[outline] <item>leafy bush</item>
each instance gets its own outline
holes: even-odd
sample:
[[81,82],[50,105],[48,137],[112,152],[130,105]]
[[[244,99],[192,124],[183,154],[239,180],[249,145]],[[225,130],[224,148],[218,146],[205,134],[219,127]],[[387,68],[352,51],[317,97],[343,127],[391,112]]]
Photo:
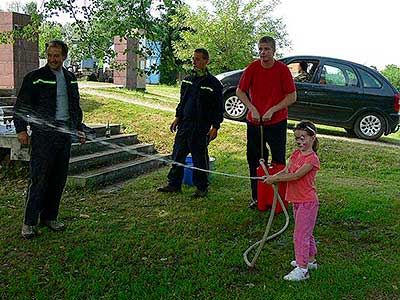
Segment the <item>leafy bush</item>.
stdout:
[[383,74],[400,92],[400,67],[396,65],[392,64],[391,65],[387,65],[383,71],[380,72]]

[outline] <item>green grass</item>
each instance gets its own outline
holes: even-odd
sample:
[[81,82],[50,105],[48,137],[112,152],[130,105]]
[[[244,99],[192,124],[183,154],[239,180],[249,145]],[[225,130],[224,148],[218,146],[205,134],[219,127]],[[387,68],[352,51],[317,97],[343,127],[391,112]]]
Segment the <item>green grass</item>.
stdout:
[[156,86],[148,85],[146,91],[140,90],[131,90],[124,88],[101,88],[100,92],[109,94],[111,98],[113,94],[116,95],[138,99],[150,104],[154,104],[161,105],[166,107],[175,109],[179,101],[179,87],[160,86]]
[[[180,91],[178,86],[173,87],[164,85],[147,85],[145,91],[141,91],[129,90],[124,88],[112,87],[112,85],[93,83],[91,84],[102,86],[109,86],[109,88],[101,88],[101,92],[108,93],[111,98],[113,94],[118,95],[135,98],[150,104],[162,105],[162,106],[174,109],[179,101],[179,93]],[[317,124],[319,133],[330,135],[332,136],[349,137],[348,133],[342,128],[325,125]],[[400,145],[400,131],[387,136],[383,136],[378,140],[383,143]],[[293,126],[298,122],[290,120],[289,122],[289,126]]]
[[[399,236],[400,193],[398,186],[400,175],[399,150],[395,148],[338,141],[321,137],[319,154],[322,165],[316,182],[321,203],[315,234],[318,244],[320,269],[312,273],[309,281],[298,283],[287,283],[282,278],[290,269],[289,262],[294,257],[292,239],[293,224],[292,219],[288,231],[266,245],[254,269],[247,269],[242,257],[243,252],[261,237],[267,222],[268,214],[247,209],[250,192],[248,180],[212,175],[209,198],[194,200],[188,198],[194,188],[184,186],[183,194],[171,195],[158,194],[155,189],[166,182],[167,168],[143,176],[114,192],[84,191],[67,188],[63,196],[60,217],[68,223],[67,231],[60,234],[43,229],[38,237],[30,241],[21,240],[20,236],[26,184],[24,173],[1,169],[0,204],[0,299],[280,299],[389,299],[400,299],[398,271],[400,267]],[[174,135],[167,131],[174,114],[84,94],[82,104],[86,123],[106,122],[121,123],[126,133],[138,133],[141,141],[154,143],[158,151],[166,153],[171,151]],[[225,122],[222,126],[217,139],[210,146],[210,155],[216,157],[215,170],[242,175],[248,174],[245,152],[245,128],[241,125]],[[274,220],[273,230],[278,230],[284,223],[284,215],[278,215]],[[293,150],[292,135],[288,130],[288,154]]]

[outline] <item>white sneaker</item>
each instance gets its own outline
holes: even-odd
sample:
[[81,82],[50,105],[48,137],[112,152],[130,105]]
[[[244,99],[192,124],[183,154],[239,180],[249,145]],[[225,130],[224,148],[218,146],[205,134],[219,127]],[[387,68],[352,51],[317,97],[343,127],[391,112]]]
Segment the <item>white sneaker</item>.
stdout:
[[[309,270],[316,270],[318,267],[317,261],[313,261],[315,262],[309,262],[307,267],[308,267]],[[295,260],[294,260],[290,262],[290,265],[293,267],[298,267],[298,266]]]
[[294,269],[289,273],[283,277],[284,280],[293,281],[300,281],[305,280],[309,278],[309,274],[308,270],[304,269],[299,268],[301,267],[297,267]]

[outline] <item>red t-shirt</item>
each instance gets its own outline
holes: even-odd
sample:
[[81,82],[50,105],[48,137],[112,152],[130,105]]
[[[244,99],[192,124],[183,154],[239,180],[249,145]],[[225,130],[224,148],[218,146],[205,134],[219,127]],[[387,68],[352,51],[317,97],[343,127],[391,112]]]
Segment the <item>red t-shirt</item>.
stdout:
[[[265,68],[261,65],[261,61],[257,60],[248,65],[241,77],[238,87],[241,90],[249,93],[251,103],[256,107],[261,117],[273,106],[279,103],[289,94],[295,91],[295,85],[290,71],[286,65],[279,61],[275,61],[274,65],[270,68]],[[266,125],[274,124],[288,118],[288,109],[285,108],[274,113],[270,121],[265,122]],[[251,114],[249,110],[247,118],[252,124],[259,124],[258,121],[252,119]]]
[[289,160],[289,166],[288,173],[294,173],[304,165],[307,164],[311,164],[313,167],[311,171],[298,180],[290,181],[287,183],[286,198],[287,201],[295,203],[301,203],[314,201],[318,201],[317,190],[316,192],[315,183],[314,183],[317,171],[320,169],[320,164],[319,159],[316,153],[314,152],[308,154],[304,154],[299,150],[295,150],[292,154]]

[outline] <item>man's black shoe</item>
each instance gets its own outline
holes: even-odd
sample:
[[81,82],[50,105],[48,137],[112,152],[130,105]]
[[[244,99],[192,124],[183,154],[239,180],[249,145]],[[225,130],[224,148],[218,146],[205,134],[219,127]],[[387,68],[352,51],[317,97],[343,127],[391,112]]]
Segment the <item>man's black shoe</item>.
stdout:
[[252,201],[250,202],[248,207],[252,209],[256,209],[258,206],[258,201],[256,199],[252,199]]
[[208,193],[208,190],[201,190],[197,189],[191,196],[191,198],[195,198],[194,199],[198,198],[202,198],[207,197]]
[[64,231],[66,227],[64,223],[56,220],[41,220],[40,224],[41,226],[45,226],[54,231],[61,232],[59,231]]
[[23,238],[28,239],[30,239],[37,235],[37,230],[36,226],[27,225],[23,224],[21,232]]
[[157,191],[159,192],[168,193],[181,192],[181,188],[179,187],[172,186],[170,185],[166,185],[166,186],[158,188]]

